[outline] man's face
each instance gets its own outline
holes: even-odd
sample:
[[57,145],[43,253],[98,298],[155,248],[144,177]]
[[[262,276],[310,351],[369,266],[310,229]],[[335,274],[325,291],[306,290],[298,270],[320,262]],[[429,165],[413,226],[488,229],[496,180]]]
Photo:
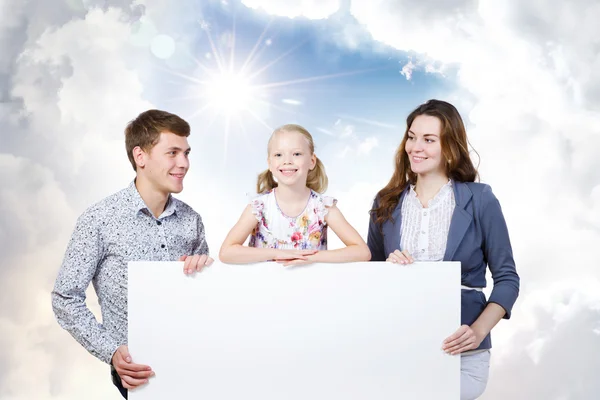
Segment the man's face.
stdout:
[[158,142],[148,153],[144,152],[144,163],[143,172],[144,176],[151,184],[154,189],[166,195],[173,193],[180,193],[183,189],[183,180],[190,166],[188,157],[190,152],[190,148],[186,137],[179,136],[169,132],[162,132]]

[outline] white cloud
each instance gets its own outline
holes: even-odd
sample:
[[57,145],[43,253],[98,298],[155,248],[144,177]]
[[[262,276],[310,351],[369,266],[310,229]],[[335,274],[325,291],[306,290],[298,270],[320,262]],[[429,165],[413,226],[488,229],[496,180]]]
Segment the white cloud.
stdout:
[[249,8],[260,9],[270,14],[291,18],[301,17],[302,16],[311,19],[323,19],[330,16],[339,10],[341,4],[341,0],[304,0],[300,2],[293,0],[242,0],[242,3]]
[[358,146],[358,154],[365,155],[370,154],[370,153],[374,148],[378,147],[379,143],[377,137],[368,137],[363,140],[362,140]]
[[[0,228],[0,238],[7,247],[3,254],[1,276],[3,296],[0,304],[3,311],[0,321],[0,339],[6,343],[1,346],[0,363],[11,366],[0,376],[0,397],[11,399],[87,398],[101,400],[111,393],[108,377],[105,384],[97,384],[97,377],[108,374],[107,367],[98,362],[89,362],[94,359],[59,327],[50,311],[49,294],[74,220],[76,215],[68,203],[68,198],[50,170],[24,158],[0,153],[0,178],[5,184],[0,189],[0,204],[11,211],[11,218],[4,221]],[[94,294],[88,291],[90,308],[98,314],[98,308]],[[89,394],[89,385],[97,388]]]
[[[58,326],[51,312],[49,295],[77,215],[87,206],[126,184],[133,176],[124,151],[123,130],[126,123],[152,105],[142,99],[142,85],[137,71],[129,63],[131,55],[138,62],[145,60],[144,51],[132,48],[127,39],[131,30],[127,13],[117,8],[93,9],[82,18],[75,16],[71,21],[62,13],[57,21],[48,21],[47,14],[38,16],[48,24],[42,29],[36,25],[29,26],[20,43],[19,56],[13,63],[14,71],[8,86],[14,100],[9,107],[4,129],[12,135],[2,134],[3,152],[0,156],[2,182],[7,182],[0,190],[0,205],[10,211],[11,218],[1,224],[0,237],[8,246],[3,254],[2,268],[3,312],[0,322],[0,336],[10,341],[0,353],[0,365],[10,365],[9,371],[1,375],[0,397],[12,399],[86,398],[103,399],[118,395],[111,384],[108,367],[95,359]],[[88,290],[88,303],[93,311],[99,311],[93,292]]]
[[[600,282],[596,279],[569,279],[564,282],[559,282],[535,289],[530,294],[527,299],[521,301],[520,315],[516,321],[509,321],[512,326],[510,341],[504,343],[493,352],[490,380],[487,392],[481,399],[581,399],[594,398],[600,390],[600,386],[594,373],[600,367],[600,363],[595,355],[599,351],[597,331],[600,323]],[[522,349],[526,351],[515,357],[515,352]]]
[[379,146],[379,140],[374,136],[365,136],[363,132],[356,134],[356,127],[351,124],[347,124],[341,119],[337,119],[330,129],[318,128],[316,129],[330,136],[335,136],[336,140],[326,147],[325,153],[336,158],[345,158],[351,156],[360,156],[364,157],[369,155],[373,149]]
[[411,80],[412,74],[416,66],[412,61],[407,62],[402,68],[400,72],[407,80]]
[[291,105],[301,105],[303,104],[302,101],[294,99],[290,99],[286,98],[281,100],[282,102],[283,103]]

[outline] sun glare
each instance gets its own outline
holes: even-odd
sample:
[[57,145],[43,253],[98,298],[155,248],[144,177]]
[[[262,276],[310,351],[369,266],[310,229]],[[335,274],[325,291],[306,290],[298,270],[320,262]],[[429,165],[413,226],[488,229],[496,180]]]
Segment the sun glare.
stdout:
[[298,107],[303,102],[285,97],[284,101],[275,98],[282,88],[327,79],[367,72],[372,70],[359,70],[323,75],[319,75],[279,81],[261,82],[260,76],[266,71],[293,53],[303,45],[305,41],[292,46],[276,57],[264,59],[262,63],[258,61],[265,49],[273,44],[272,38],[266,38],[270,23],[265,28],[244,60],[236,47],[235,18],[232,30],[223,34],[214,33],[219,40],[214,41],[212,29],[206,21],[199,22],[212,51],[205,54],[205,60],[193,57],[201,76],[187,75],[170,70],[167,72],[194,83],[190,88],[191,95],[172,100],[198,100],[198,108],[189,118],[190,120],[205,115],[210,115],[209,127],[215,121],[220,120],[224,125],[225,153],[231,129],[240,129],[243,135],[247,135],[245,125],[253,119],[270,131],[274,130],[265,119],[270,115],[270,109],[297,115],[297,111],[286,106]]
[[253,88],[249,80],[245,77],[238,73],[223,72],[211,79],[203,89],[205,90],[206,98],[210,105],[220,112],[229,115],[236,114],[249,108],[254,94]]

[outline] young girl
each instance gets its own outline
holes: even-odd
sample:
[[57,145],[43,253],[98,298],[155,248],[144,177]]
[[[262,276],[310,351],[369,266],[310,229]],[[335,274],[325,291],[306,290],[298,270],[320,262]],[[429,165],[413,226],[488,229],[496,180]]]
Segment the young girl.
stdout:
[[[326,189],[328,180],[323,165],[314,153],[313,139],[309,132],[301,126],[291,124],[282,126],[274,131],[268,143],[268,169],[259,175],[257,185],[258,196],[252,200],[243,212],[239,220],[226,237],[219,254],[220,260],[227,263],[249,263],[274,260],[286,266],[320,262],[341,262],[366,261],[370,259],[370,252],[364,241],[354,228],[348,223],[336,205],[336,199],[321,195]],[[347,247],[335,250],[327,250],[327,229],[329,225]],[[249,246],[242,246],[250,234]]]
[[[460,261],[462,270],[461,311],[461,327],[442,342],[442,349],[450,354],[461,354],[461,399],[475,399],[483,393],[487,384],[491,346],[490,331],[503,318],[508,319],[519,292],[519,279],[515,267],[507,227],[498,201],[488,185],[474,182],[478,174],[469,157],[467,138],[463,122],[456,108],[447,102],[430,100],[413,111],[407,118],[407,128],[396,154],[396,168],[387,186],[378,193],[371,211],[368,240],[373,261],[387,261],[406,265],[415,261]],[[488,265],[495,285],[487,302],[481,289],[486,286],[485,272]]]

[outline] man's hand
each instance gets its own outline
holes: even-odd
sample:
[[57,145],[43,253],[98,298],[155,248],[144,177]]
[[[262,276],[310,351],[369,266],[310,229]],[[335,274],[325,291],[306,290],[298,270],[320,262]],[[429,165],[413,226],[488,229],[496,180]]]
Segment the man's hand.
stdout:
[[206,255],[194,255],[190,256],[184,255],[180,257],[179,261],[184,261],[184,269],[183,267],[184,274],[191,274],[195,272],[200,272],[204,267],[208,267],[212,264],[214,260]]
[[119,375],[120,376],[123,387],[127,389],[133,389],[148,382],[148,378],[155,375],[149,366],[133,363],[127,345],[120,345],[112,356],[112,364]]

